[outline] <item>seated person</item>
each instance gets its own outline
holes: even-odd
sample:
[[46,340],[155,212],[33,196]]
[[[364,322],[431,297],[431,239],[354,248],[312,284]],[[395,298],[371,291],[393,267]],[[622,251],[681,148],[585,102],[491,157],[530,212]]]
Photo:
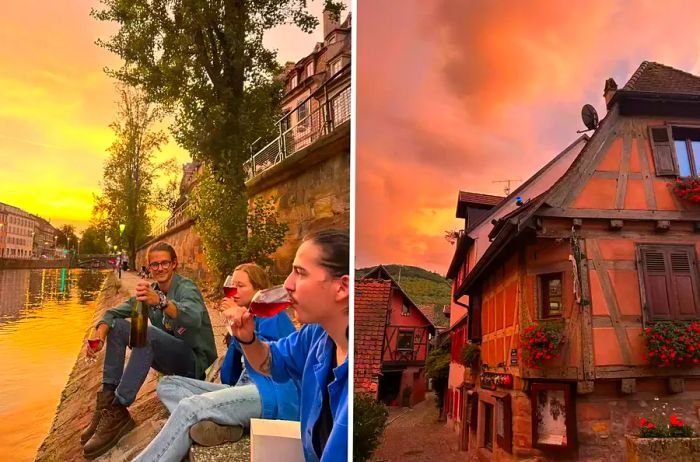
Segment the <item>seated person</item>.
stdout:
[[[299,383],[291,380],[286,383],[278,384],[267,377],[251,369],[247,362],[241,367],[242,352],[236,340],[232,337],[221,371],[222,385],[176,376],[164,377],[158,386],[157,391],[160,398],[172,414],[161,431],[148,446],[135,458],[134,462],[158,461],[167,462],[179,462],[186,456],[193,441],[204,446],[209,446],[236,441],[242,437],[244,427],[249,427],[251,418],[299,420]],[[224,299],[222,308],[247,308],[255,294],[260,290],[269,287],[269,279],[263,269],[254,264],[242,264],[233,271],[233,282],[238,291],[232,299]],[[276,340],[295,332],[294,326],[285,312],[281,312],[274,317],[254,319],[256,336],[269,340]]]
[[[92,351],[89,347],[87,353],[91,358],[107,344],[103,373],[103,390],[97,394],[97,406],[90,424],[80,437],[84,446],[84,456],[90,460],[106,452],[117,443],[119,439],[135,426],[127,408],[133,403],[151,368],[165,374],[174,374],[194,378],[204,378],[206,369],[213,363],[217,356],[212,326],[202,295],[194,282],[176,273],[177,261],[175,250],[167,243],[159,242],[148,249],[148,261],[156,282],[152,285],[145,281],[139,281],[136,286],[136,296],[107,312],[97,326],[98,347]],[[138,299],[147,304],[149,321],[146,346],[132,349],[128,364],[124,367],[126,351],[130,335],[130,323],[125,319],[131,316],[132,308]]]
[[249,365],[276,381],[301,380],[301,436],[305,460],[309,462],[332,462],[347,461],[348,441],[348,354],[349,296],[349,237],[346,231],[329,230],[307,236],[297,251],[292,270],[284,285],[288,292],[298,320],[305,325],[297,332],[277,341],[269,342],[259,339],[255,332],[255,317],[243,307],[236,307],[226,313],[231,319],[232,332],[242,347]]

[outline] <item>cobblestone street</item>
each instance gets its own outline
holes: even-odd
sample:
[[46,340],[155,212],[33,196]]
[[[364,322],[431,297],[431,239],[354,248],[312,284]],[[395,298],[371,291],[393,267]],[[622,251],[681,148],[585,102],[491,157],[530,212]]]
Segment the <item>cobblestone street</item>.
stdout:
[[466,454],[458,451],[458,436],[442,423],[437,421],[438,414],[433,393],[428,393],[424,401],[416,405],[412,409],[402,408],[390,408],[389,423],[385,431],[382,442],[371,460],[375,462],[410,462],[429,461],[454,462],[466,460]]

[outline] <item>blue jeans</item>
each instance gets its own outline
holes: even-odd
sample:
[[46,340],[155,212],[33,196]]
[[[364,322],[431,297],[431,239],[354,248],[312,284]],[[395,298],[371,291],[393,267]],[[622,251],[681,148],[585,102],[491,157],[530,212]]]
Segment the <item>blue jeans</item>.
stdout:
[[210,420],[223,425],[249,427],[251,418],[261,418],[262,408],[261,398],[256,386],[252,383],[232,387],[227,385],[212,383],[176,376],[169,376],[162,379],[157,388],[158,396],[172,414],[161,431],[151,442],[132,462],[170,461],[179,462],[186,456],[191,445],[189,434],[190,427],[200,421]]
[[115,394],[120,403],[125,406],[132,404],[139,390],[143,384],[151,367],[164,374],[175,374],[190,377],[194,376],[195,366],[195,355],[191,347],[182,340],[162,330],[152,326],[148,326],[148,342],[145,347],[132,349],[128,363],[124,369],[125,358],[130,332],[130,322],[124,319],[116,319],[113,328],[108,332],[103,374],[103,383],[110,384],[117,386]]

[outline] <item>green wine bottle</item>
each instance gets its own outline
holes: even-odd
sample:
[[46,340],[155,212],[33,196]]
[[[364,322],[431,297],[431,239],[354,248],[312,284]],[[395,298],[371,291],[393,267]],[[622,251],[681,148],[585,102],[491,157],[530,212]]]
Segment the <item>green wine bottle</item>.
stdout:
[[147,342],[148,312],[147,305],[142,302],[137,300],[132,309],[131,314],[131,327],[129,345],[132,349],[137,348],[145,347]]

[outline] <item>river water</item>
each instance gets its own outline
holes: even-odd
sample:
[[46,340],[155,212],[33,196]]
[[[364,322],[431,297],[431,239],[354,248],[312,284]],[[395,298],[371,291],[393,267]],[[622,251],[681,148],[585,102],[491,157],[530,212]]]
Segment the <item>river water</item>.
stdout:
[[33,461],[39,446],[49,431],[62,391],[81,348],[84,336],[94,316],[95,300],[108,271],[72,269],[34,269],[30,270],[0,270],[0,461]]

